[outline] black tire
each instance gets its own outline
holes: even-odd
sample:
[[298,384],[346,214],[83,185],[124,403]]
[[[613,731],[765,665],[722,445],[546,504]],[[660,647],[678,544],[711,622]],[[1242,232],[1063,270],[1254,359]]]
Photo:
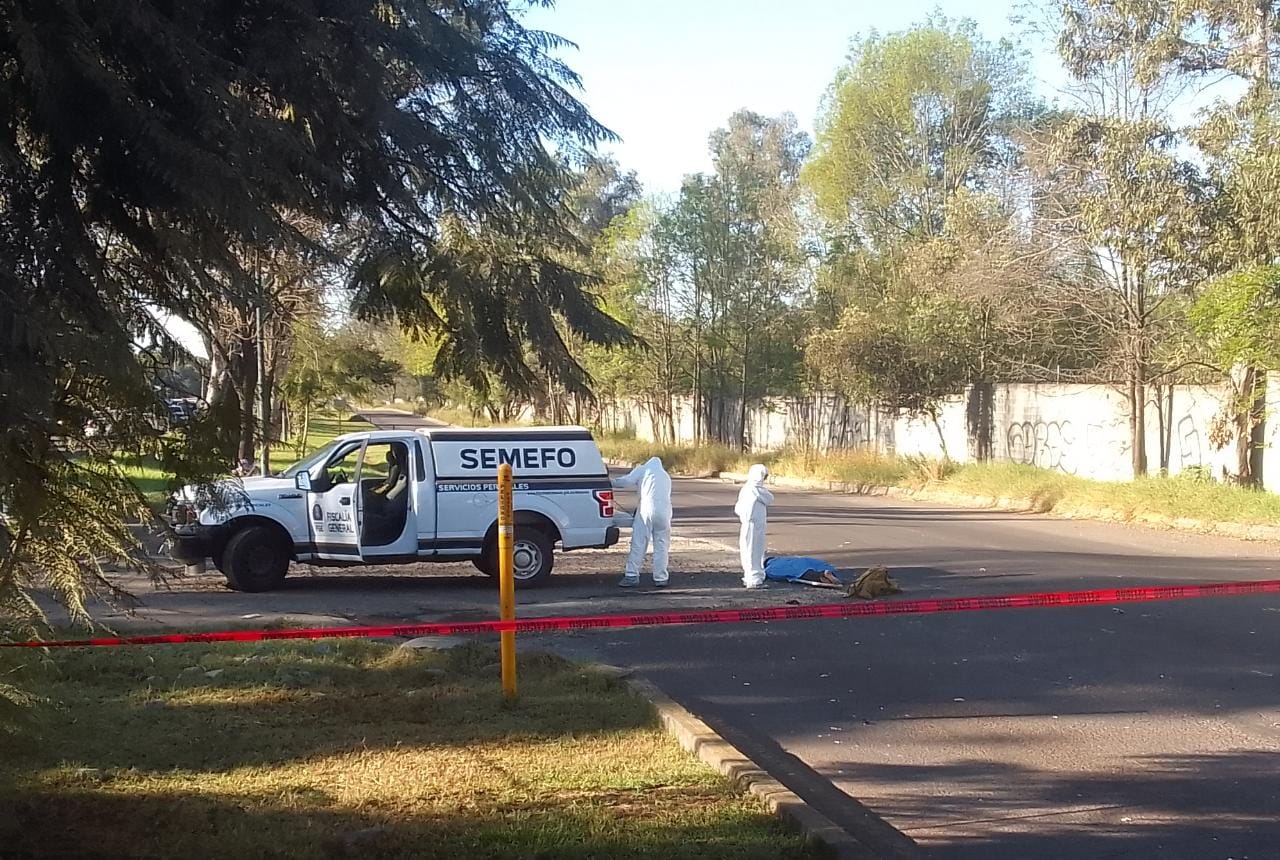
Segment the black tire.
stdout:
[[[515,532],[514,561],[515,584],[517,588],[535,588],[546,584],[550,577],[554,566],[554,553],[552,541],[544,532],[532,526],[517,526]],[[487,545],[482,556],[474,562],[478,569],[496,578],[498,573],[496,537]]]
[[481,556],[473,560],[473,564],[478,571],[488,576],[496,578],[499,574],[497,563],[496,554],[486,549]]
[[286,576],[290,559],[290,553],[279,532],[266,526],[249,526],[234,534],[229,540],[222,554],[223,571],[231,588],[239,591],[255,593],[278,589]]

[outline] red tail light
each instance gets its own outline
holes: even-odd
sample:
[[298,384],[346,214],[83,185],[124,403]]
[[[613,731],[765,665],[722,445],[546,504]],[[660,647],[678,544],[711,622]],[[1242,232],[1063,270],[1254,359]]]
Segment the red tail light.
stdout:
[[601,518],[611,519],[614,515],[615,508],[614,503],[614,493],[612,489],[607,490],[596,490],[593,495],[599,506]]

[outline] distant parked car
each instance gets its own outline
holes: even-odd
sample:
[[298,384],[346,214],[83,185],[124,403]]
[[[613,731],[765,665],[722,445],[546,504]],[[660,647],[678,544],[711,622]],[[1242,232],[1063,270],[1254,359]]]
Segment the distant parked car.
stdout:
[[183,398],[166,400],[170,427],[178,427],[185,426],[195,417],[197,409],[197,401],[193,398]]

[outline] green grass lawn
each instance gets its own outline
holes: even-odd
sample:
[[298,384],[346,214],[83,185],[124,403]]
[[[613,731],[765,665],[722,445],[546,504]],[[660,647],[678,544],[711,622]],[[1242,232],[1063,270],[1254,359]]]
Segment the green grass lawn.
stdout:
[[0,674],[48,700],[35,711],[35,727],[0,739],[0,853],[7,857],[388,857],[773,858],[822,856],[760,806],[685,752],[660,729],[650,707],[617,681],[548,655],[525,654],[520,663],[521,700],[514,708],[502,705],[496,648],[479,642],[442,652],[408,652],[358,639],[323,642],[139,648],[22,655],[0,654]]
[[292,440],[276,445],[271,449],[269,462],[273,473],[282,471],[309,453],[331,441],[338,436],[358,431],[375,429],[370,424],[359,420],[347,420],[350,416],[350,411],[336,414],[312,415],[305,447]]
[[170,491],[171,474],[164,470],[153,457],[120,456],[119,463],[125,474],[145,497],[149,506],[156,510],[163,508]]
[[787,451],[746,456],[721,446],[663,446],[630,439],[603,438],[600,446],[606,457],[638,463],[652,456],[660,456],[671,471],[681,474],[704,474],[716,472],[744,472],[752,462],[765,462],[775,475],[845,483],[866,488],[890,486],[914,489],[930,487],[967,495],[1006,499],[1026,504],[1038,511],[1080,516],[1103,515],[1125,519],[1139,519],[1145,516],[1193,519],[1208,522],[1255,524],[1280,524],[1280,495],[1191,477],[1153,477],[1127,482],[1107,482],[1084,479],[1030,466],[1003,463],[945,464],[920,458],[889,457],[865,449],[818,454]]

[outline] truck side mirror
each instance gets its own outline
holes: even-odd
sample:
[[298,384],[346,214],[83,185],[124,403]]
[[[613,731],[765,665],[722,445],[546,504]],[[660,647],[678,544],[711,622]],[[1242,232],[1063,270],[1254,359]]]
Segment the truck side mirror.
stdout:
[[311,476],[308,471],[303,470],[296,474],[295,479],[295,485],[296,489],[306,492],[312,492]]

